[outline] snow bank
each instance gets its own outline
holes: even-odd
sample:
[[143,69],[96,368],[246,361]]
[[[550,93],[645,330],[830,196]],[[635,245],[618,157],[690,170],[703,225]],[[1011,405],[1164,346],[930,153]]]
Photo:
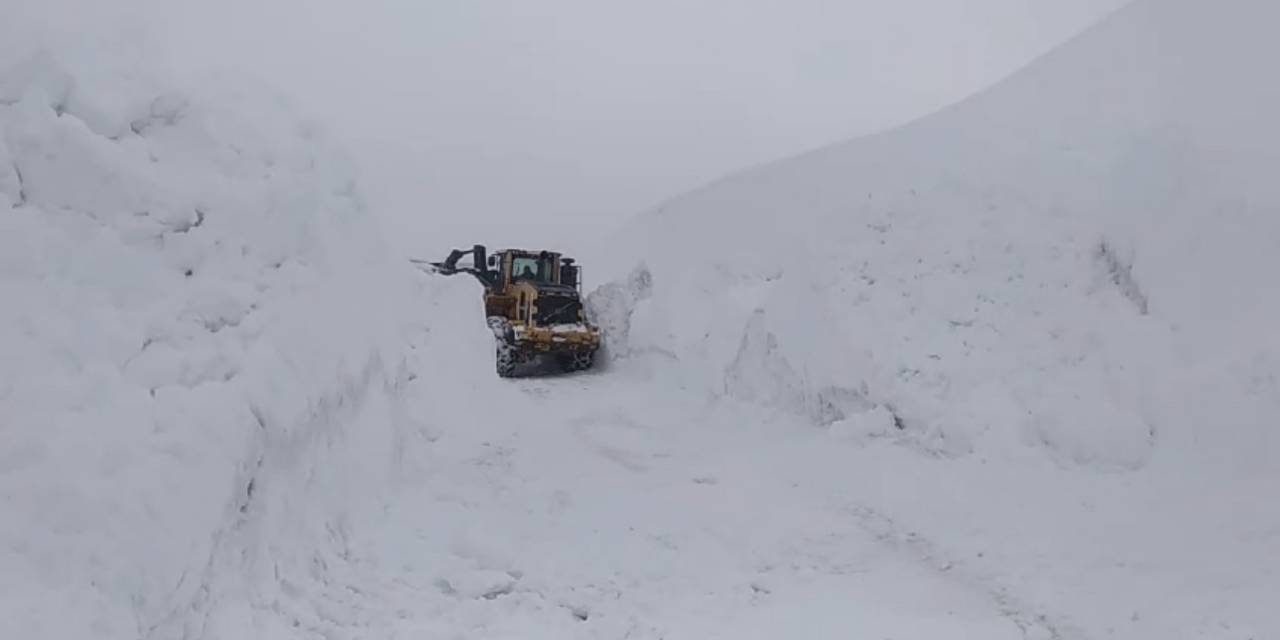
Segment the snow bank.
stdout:
[[1067,464],[1131,470],[1178,452],[1261,465],[1275,450],[1274,427],[1280,392],[1273,383],[1278,343],[1273,328],[1280,317],[1280,189],[1271,176],[1280,158],[1274,114],[1280,102],[1276,83],[1261,82],[1277,52],[1267,28],[1280,13],[1270,2],[1241,0],[1220,6],[1177,0],[1138,3],[984,94],[906,127],[734,175],[640,217],[617,237],[635,250],[613,266],[619,275],[642,261],[650,268],[653,294],[633,307],[624,352],[662,351],[694,371],[691,380],[716,392],[801,413],[819,424],[834,424],[873,407],[893,414],[898,435],[938,455],[1048,455]]
[[823,445],[774,455],[754,468],[812,473],[805,486],[833,487],[832,500],[894,525],[894,535],[956,579],[982,585],[1013,609],[1040,611],[1054,638],[1274,637],[1277,631],[1280,514],[1265,491],[1280,485],[1280,340],[1280,186],[1273,177],[1280,164],[1280,84],[1264,81],[1280,51],[1272,33],[1280,8],[1264,0],[1219,2],[1140,1],[993,89],[911,125],[728,177],[639,217],[608,246],[634,249],[609,261],[618,288],[638,264],[647,265],[647,296],[631,296],[615,368],[644,367],[685,386],[753,404],[763,418],[784,411],[826,429]]
[[408,424],[398,392],[405,379],[402,357],[408,273],[389,266],[381,240],[358,195],[350,166],[317,130],[257,89],[208,82],[180,84],[147,73],[149,60],[112,49],[6,49],[0,67],[0,348],[0,608],[8,636],[36,638],[176,637],[201,630],[208,637],[261,637],[274,597],[326,579],[323,558],[337,554],[345,524],[389,481],[397,433]]

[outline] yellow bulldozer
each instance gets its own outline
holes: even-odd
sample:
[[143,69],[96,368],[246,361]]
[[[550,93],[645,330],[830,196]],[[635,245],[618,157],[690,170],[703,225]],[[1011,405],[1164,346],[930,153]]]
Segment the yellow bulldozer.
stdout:
[[[488,254],[484,245],[475,245],[469,250],[454,249],[443,262],[413,261],[432,272],[448,275],[468,272],[484,286],[484,308],[488,324],[495,337],[495,361],[497,374],[503,378],[513,376],[518,365],[531,362],[541,356],[551,357],[562,371],[573,372],[591,368],[601,341],[601,330],[586,318],[581,291],[581,269],[574,260],[557,252],[508,249]],[[459,266],[459,261],[469,254],[472,259],[472,266]]]

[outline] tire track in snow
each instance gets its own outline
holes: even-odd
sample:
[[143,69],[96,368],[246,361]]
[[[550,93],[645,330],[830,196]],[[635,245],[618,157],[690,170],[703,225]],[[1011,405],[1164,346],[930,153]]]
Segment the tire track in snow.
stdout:
[[975,589],[987,595],[998,607],[1001,615],[1011,620],[1020,630],[1025,640],[1090,640],[1083,631],[1023,600],[989,577],[980,575],[966,568],[963,563],[947,556],[930,540],[913,531],[906,531],[894,520],[880,511],[864,505],[840,506],[837,510],[853,517],[861,528],[882,544],[902,554],[913,556],[915,560],[946,576],[951,580]]
[[648,471],[650,466],[644,462],[645,455],[637,445],[647,444],[635,441],[644,438],[646,427],[618,411],[608,415],[589,413],[571,420],[569,424],[575,436],[585,444],[590,450],[604,458],[632,472],[641,473]]

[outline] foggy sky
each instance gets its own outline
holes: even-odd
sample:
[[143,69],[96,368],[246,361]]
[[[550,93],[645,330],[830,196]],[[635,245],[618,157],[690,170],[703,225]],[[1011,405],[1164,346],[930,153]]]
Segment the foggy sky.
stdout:
[[668,197],[733,171],[915,119],[996,81],[1126,3],[1122,0],[907,0],[897,2],[796,0],[731,0],[619,2],[600,0],[369,0],[365,1],[227,0],[220,2],[126,0],[103,7],[86,0],[41,1],[9,0],[65,17],[68,5],[116,15],[164,43],[176,67],[237,69],[274,83],[346,141],[363,166],[362,182],[396,242],[408,252],[431,255],[469,244],[572,244]]

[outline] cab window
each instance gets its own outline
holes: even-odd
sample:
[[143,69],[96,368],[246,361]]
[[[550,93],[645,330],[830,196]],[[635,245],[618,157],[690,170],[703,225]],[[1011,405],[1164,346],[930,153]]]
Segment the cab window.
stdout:
[[512,276],[513,280],[528,280],[540,282],[547,282],[550,277],[550,271],[547,261],[529,257],[514,257],[512,264]]

